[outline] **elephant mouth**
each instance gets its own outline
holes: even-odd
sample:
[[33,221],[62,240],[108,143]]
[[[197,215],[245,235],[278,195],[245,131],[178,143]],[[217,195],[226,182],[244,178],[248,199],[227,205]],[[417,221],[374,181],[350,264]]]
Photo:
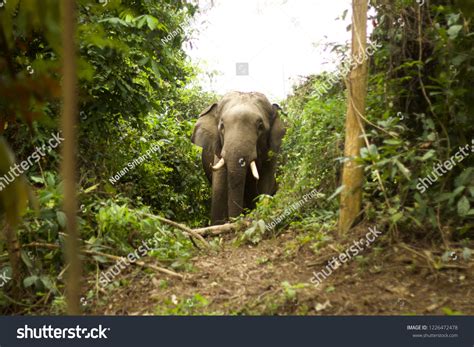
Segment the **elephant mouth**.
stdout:
[[[253,177],[257,180],[259,180],[259,175],[257,167],[255,160],[254,160],[250,163],[250,167]],[[216,171],[220,169],[225,166],[225,159],[223,158],[221,158],[216,164],[212,166],[212,168],[215,172]],[[239,160],[239,164],[242,168],[243,167],[247,164],[243,158],[240,158]]]

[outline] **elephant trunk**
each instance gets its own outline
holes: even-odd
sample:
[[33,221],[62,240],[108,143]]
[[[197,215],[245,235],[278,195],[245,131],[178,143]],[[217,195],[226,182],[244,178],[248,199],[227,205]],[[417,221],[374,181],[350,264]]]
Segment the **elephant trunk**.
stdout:
[[[247,174],[251,168],[251,163],[257,159],[257,137],[253,138],[249,136],[244,140],[242,134],[249,133],[249,129],[240,129],[240,132],[236,130],[227,133],[223,148],[221,153],[224,160],[227,171],[227,185],[228,191],[227,199],[228,217],[233,218],[237,217],[243,212],[245,199],[244,198]],[[258,176],[256,166],[252,172]]]
[[227,178],[228,188],[228,213],[229,217],[237,217],[243,212],[244,202],[245,184],[248,166],[248,165],[243,158],[237,158],[228,163],[227,166],[228,180]]

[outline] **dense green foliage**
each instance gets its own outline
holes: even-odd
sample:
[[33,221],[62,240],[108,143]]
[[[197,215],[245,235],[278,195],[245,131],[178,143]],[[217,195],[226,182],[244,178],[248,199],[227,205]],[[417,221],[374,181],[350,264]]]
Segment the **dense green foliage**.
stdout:
[[[201,169],[199,150],[189,142],[194,118],[215,97],[190,84],[196,75],[182,48],[186,38],[186,24],[195,13],[196,7],[183,1],[110,1],[105,4],[79,0],[77,10],[78,23],[79,131],[79,221],[84,249],[122,255],[135,249],[139,244],[159,230],[161,234],[159,248],[151,253],[166,266],[182,270],[194,247],[189,240],[150,217],[154,213],[191,225],[202,225],[208,222],[209,186]],[[46,144],[52,133],[57,131],[60,111],[59,97],[60,91],[61,40],[59,26],[60,1],[18,1],[10,0],[0,12],[1,75],[0,84],[0,129],[19,161],[26,159],[36,148]],[[39,298],[56,294],[62,303],[63,281],[55,276],[64,270],[62,251],[64,241],[65,215],[62,211],[62,185],[58,173],[60,155],[52,150],[24,174],[32,188],[30,194],[38,208],[28,210],[17,230],[21,244],[36,242],[58,245],[61,249],[26,249],[21,252],[25,270],[23,287],[34,287]],[[24,189],[16,183],[1,194],[11,194]],[[134,167],[119,179],[108,180],[126,167]],[[106,259],[95,256],[94,263],[97,268],[105,266]],[[11,271],[9,265],[2,263],[0,271]],[[0,301],[6,306],[8,296],[4,296]],[[135,161],[148,153],[142,162]],[[11,165],[5,165],[2,176]],[[6,251],[2,242],[0,251]]]
[[[387,198],[382,198],[381,187],[374,182],[366,185],[366,194],[372,196],[372,209],[389,215],[392,222],[425,230],[441,231],[442,237],[464,237],[469,230],[472,236],[474,224],[474,160],[471,150],[474,138],[473,107],[473,92],[470,82],[473,78],[474,38],[470,24],[469,9],[460,2],[461,7],[446,1],[432,1],[429,6],[411,6],[405,1],[376,3],[377,16],[373,19],[377,25],[371,37],[384,45],[376,52],[371,67],[368,101],[368,117],[382,129],[370,128],[371,147],[363,155],[368,174],[379,171],[385,186]],[[456,155],[461,146],[468,149],[462,161],[455,160],[456,165],[425,190],[417,188],[419,180],[431,174],[437,164],[445,162]],[[394,25],[401,15],[404,26]]]
[[[358,162],[365,167],[366,178],[364,186],[364,212],[367,219],[378,219],[380,224],[388,224],[391,230],[402,229],[408,234],[418,229],[425,234],[432,232],[442,239],[472,237],[474,214],[474,159],[471,152],[474,137],[472,81],[473,77],[473,37],[467,7],[459,7],[442,0],[429,6],[419,6],[410,1],[378,1],[374,4],[377,15],[370,21],[376,25],[369,40],[381,46],[370,61],[366,132],[364,137],[369,145],[362,148]],[[316,188],[326,196],[306,204],[291,213],[277,228],[281,228],[292,222],[294,228],[301,225],[318,230],[334,226],[337,220],[337,204],[331,204],[331,198],[340,191],[340,160],[342,156],[346,99],[340,72],[335,72],[331,79],[325,74],[307,79],[286,102],[289,131],[285,141],[282,159],[284,169],[280,178],[280,190],[274,199],[264,199],[253,216],[264,223],[255,223],[246,237],[253,241],[258,240],[265,231],[264,225],[281,215],[290,205],[299,201],[304,193]],[[417,188],[419,180],[432,173],[437,164],[454,157],[461,146],[467,149],[466,156],[425,190]],[[341,71],[349,49],[339,45],[332,48],[341,58]],[[320,100],[317,95],[318,85],[333,85]]]
[[[281,167],[278,178],[279,190],[275,196],[262,198],[257,209],[250,215],[257,221],[263,221],[256,224],[244,234],[244,238],[256,242],[260,240],[264,233],[270,230],[264,226],[270,224],[284,214],[289,214],[273,230],[281,229],[290,224],[295,227],[307,230],[319,231],[334,228],[337,218],[337,210],[338,206],[335,193],[339,185],[339,161],[342,157],[344,129],[345,99],[342,89],[336,89],[320,101],[315,95],[315,91],[324,78],[311,76],[300,86],[295,88],[293,96],[289,97],[283,106],[286,113],[284,118],[287,125],[287,131],[283,143],[281,158]],[[313,198],[292,209],[292,205],[301,201],[304,195],[309,193],[315,189],[319,192]]]

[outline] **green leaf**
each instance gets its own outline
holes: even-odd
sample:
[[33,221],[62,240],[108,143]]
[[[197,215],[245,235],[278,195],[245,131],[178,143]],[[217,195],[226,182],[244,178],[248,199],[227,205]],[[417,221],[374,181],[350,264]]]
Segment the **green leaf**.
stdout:
[[32,264],[30,259],[25,250],[21,250],[20,253],[21,258],[27,267],[30,269],[33,267],[33,264]]
[[463,258],[465,261],[469,261],[471,259],[472,253],[471,249],[470,249],[466,247],[463,250]]
[[65,213],[61,211],[57,211],[56,214],[57,220],[59,225],[63,228],[65,228],[67,223],[67,219]]
[[463,315],[463,313],[459,311],[453,310],[451,308],[447,307],[443,307],[442,310],[445,314],[450,316],[455,315]]
[[454,198],[463,192],[465,188],[464,186],[460,186],[458,187],[451,193],[451,197],[449,198]]
[[97,185],[94,185],[90,187],[85,190],[84,189],[84,193],[88,193],[96,189],[98,189],[96,188],[100,185],[99,184],[95,184]]
[[140,30],[146,23],[147,19],[146,15],[142,15],[144,16],[140,16],[136,18],[135,17],[136,25]]
[[158,19],[150,15],[146,15],[146,18],[147,24],[150,30],[154,30],[158,27],[159,23]]
[[462,25],[454,25],[450,27],[447,32],[450,38],[451,39],[455,39],[458,35],[461,29],[462,29]]
[[436,202],[440,202],[448,200],[451,198],[452,198],[452,192],[448,192],[450,193],[443,193],[436,198],[435,201]]
[[372,144],[370,144],[368,148],[368,150],[372,157],[373,156],[377,156],[378,154],[378,150],[376,145]]
[[38,276],[34,275],[28,277],[23,280],[23,283],[25,287],[29,287],[31,286],[39,279]]
[[265,224],[266,223],[262,220],[259,220],[257,223],[258,227],[259,227],[261,232],[264,233],[266,229]]
[[403,165],[398,159],[394,159],[394,161],[397,166],[404,176],[409,180],[411,179],[411,174],[410,170]]
[[129,25],[126,21],[119,19],[121,18],[117,18],[113,17],[115,18],[108,18],[97,21],[100,23],[107,22],[113,24],[118,24],[122,25],[126,27],[130,26]]
[[42,275],[44,276],[40,276],[40,281],[43,283],[44,287],[50,290],[53,289],[53,285],[49,277]]
[[399,221],[403,216],[403,212],[399,212],[395,214],[390,217],[391,221],[395,223]]
[[472,182],[472,175],[474,172],[474,168],[472,167],[470,167],[466,169],[455,179],[455,186],[465,185],[468,183]]
[[340,185],[342,186],[339,186],[336,190],[328,199],[328,200],[332,200],[335,197],[341,193],[345,186],[344,185]]
[[469,211],[470,207],[470,204],[468,199],[464,196],[458,201],[457,206],[457,211],[459,216],[463,217],[467,215]]
[[392,145],[397,145],[397,146],[401,144],[402,142],[401,140],[397,139],[386,139],[383,141],[385,144]]
[[426,153],[425,154],[421,159],[422,161],[426,161],[428,159],[432,158],[435,154],[436,152],[432,149],[431,149]]
[[42,177],[38,176],[32,176],[30,177],[31,181],[32,181],[36,183],[39,183],[44,184],[44,181]]
[[49,173],[47,174],[46,175],[46,182],[48,186],[54,186],[55,184],[55,179],[53,174]]

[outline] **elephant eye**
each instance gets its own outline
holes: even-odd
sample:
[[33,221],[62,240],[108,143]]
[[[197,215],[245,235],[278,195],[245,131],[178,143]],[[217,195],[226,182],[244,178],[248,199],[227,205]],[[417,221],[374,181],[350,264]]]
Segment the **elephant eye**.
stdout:
[[218,127],[220,131],[222,131],[223,133],[224,129],[224,124],[221,122]]
[[264,126],[263,121],[262,119],[259,119],[257,123],[257,126],[259,130],[263,130]]

